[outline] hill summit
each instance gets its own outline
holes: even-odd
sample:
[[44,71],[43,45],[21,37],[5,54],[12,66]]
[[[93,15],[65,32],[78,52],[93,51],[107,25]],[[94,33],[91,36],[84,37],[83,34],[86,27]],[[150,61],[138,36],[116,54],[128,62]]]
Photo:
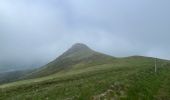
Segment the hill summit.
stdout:
[[91,49],[86,45],[81,43],[77,43],[73,45],[71,45],[73,46],[69,49],[56,59],[56,60],[68,58],[80,59],[90,56],[95,53],[97,53]]
[[87,46],[85,44],[79,43],[74,44],[69,50],[66,51],[68,52],[64,52],[68,54],[81,51],[85,51],[86,50],[91,51],[91,49]]
[[90,50],[90,48],[86,45],[82,43],[77,43],[73,45],[68,51],[74,50],[72,51],[77,50],[82,50],[86,49]]

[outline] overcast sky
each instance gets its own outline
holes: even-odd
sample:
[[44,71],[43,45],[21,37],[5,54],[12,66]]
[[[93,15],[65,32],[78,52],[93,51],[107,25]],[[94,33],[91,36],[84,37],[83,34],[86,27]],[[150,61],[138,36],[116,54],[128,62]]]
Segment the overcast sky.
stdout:
[[61,54],[66,50],[73,44],[79,42],[87,44],[91,48],[101,52],[115,56],[125,56],[138,55],[151,56],[158,57],[166,59],[170,59],[170,4],[170,0],[0,0],[0,62],[13,62],[17,61],[24,62],[46,62],[50,61],[55,58]]

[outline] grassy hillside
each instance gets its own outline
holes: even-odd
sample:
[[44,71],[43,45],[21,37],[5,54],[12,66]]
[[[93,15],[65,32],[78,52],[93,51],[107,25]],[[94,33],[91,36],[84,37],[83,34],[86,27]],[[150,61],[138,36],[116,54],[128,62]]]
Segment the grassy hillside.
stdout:
[[158,69],[157,73],[154,72],[155,58],[138,56],[127,57],[125,58],[115,58],[92,50],[85,45],[81,44],[74,44],[69,50],[64,53],[59,57],[53,61],[39,69],[28,74],[22,76],[28,80],[19,81],[7,84],[0,85],[0,100],[46,100],[168,100],[170,97],[170,62],[165,60],[158,59],[157,62]]
[[118,100],[122,99],[123,100],[168,100],[170,97],[170,85],[169,87],[170,79],[169,81],[170,75],[170,65],[169,61],[162,60],[158,60],[157,64],[158,66],[158,72],[154,74],[154,59],[152,58],[136,56],[132,56],[134,57],[119,58],[109,61],[109,63],[97,64],[89,63],[88,67],[84,67],[83,63],[74,65],[71,69],[63,70],[55,74],[41,78],[33,79],[2,85],[0,87],[0,99],[5,100],[45,100],[43,99],[50,100],[111,100],[113,99]]

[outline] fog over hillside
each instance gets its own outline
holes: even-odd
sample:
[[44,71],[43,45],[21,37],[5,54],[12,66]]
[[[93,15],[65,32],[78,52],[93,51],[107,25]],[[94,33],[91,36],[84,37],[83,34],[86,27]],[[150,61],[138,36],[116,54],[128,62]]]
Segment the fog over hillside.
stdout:
[[170,1],[168,0],[99,0],[0,0],[0,70],[19,69],[41,66],[54,59],[60,55],[72,45],[75,43],[83,43],[87,45],[91,48],[100,52],[119,57],[125,56],[138,55],[149,56],[167,59],[170,59],[170,48],[169,44],[170,40],[170,27],[169,29],[170,23],[170,5],[169,7]]

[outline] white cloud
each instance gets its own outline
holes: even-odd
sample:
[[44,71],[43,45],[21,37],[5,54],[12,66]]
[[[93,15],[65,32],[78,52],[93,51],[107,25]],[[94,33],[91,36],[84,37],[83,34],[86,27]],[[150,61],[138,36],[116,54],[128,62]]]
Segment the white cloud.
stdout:
[[144,0],[116,0],[112,1],[108,0],[68,0],[66,1],[60,0],[2,0],[0,2],[0,46],[1,44],[0,53],[0,61],[17,59],[18,60],[28,60],[32,61],[39,60],[48,61],[55,58],[59,55],[65,50],[69,48],[72,44],[77,42],[81,42],[85,43],[94,49],[115,56],[142,55],[155,56],[163,58],[169,58],[169,49],[170,51],[169,43],[170,31],[169,27],[170,19],[169,21],[170,14],[167,12],[170,12],[169,5],[169,1],[162,1],[156,0],[152,1]]

